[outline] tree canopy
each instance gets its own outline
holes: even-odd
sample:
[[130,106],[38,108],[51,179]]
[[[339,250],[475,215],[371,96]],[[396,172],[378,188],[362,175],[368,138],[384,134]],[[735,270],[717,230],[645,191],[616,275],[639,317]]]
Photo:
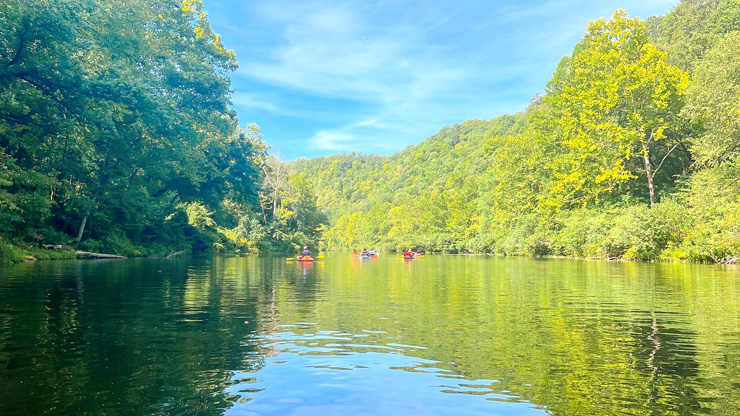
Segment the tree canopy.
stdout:
[[[0,232],[9,239],[79,245],[83,248],[138,254],[187,249],[209,249],[244,240],[232,227],[244,227],[245,219],[258,210],[266,146],[256,126],[241,130],[231,101],[230,73],[238,67],[236,57],[212,30],[200,0],[174,1],[136,0],[123,3],[107,0],[60,1],[10,0],[0,5],[0,196]],[[190,218],[207,212],[214,216],[213,223]],[[251,228],[270,227],[264,222]],[[256,242],[247,249],[258,250]]]

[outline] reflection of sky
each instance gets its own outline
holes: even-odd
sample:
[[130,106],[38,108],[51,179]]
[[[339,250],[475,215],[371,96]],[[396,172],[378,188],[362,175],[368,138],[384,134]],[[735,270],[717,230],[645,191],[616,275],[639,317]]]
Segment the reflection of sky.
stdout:
[[[226,415],[322,415],[543,415],[547,413],[528,403],[523,403],[516,397],[494,392],[495,380],[468,380],[432,360],[414,357],[414,352],[425,348],[394,343],[383,331],[363,331],[359,335],[329,331],[318,331],[313,333],[280,332],[260,340],[271,357],[259,357],[259,364],[253,367],[257,370],[235,371],[233,384],[225,392],[238,397],[233,407],[226,411]],[[301,324],[299,328],[306,329],[311,324]]]

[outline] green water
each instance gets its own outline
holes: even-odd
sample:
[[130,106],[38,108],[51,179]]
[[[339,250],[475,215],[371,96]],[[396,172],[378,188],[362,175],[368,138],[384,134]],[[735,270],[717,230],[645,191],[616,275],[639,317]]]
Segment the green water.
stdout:
[[734,415],[740,410],[740,268],[702,265],[648,264],[490,257],[433,256],[407,261],[390,256],[372,260],[352,259],[349,254],[331,254],[313,264],[292,263],[281,257],[219,258],[204,260],[152,260],[39,262],[0,269],[0,415],[17,415],[411,415]]

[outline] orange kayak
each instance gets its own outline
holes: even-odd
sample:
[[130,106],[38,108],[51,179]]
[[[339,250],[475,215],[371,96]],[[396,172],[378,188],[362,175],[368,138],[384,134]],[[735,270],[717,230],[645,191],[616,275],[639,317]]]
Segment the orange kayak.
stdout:
[[296,261],[309,262],[315,260],[310,256],[298,256],[296,259]]

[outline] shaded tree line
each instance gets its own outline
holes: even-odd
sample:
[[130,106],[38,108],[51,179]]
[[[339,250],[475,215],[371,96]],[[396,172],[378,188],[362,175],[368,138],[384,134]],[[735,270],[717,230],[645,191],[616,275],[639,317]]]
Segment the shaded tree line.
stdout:
[[[242,252],[292,248],[313,238],[321,218],[305,212],[313,207],[298,196],[291,187],[263,182],[275,169],[257,125],[240,128],[232,103],[229,74],[238,67],[236,57],[212,30],[200,0],[134,0],[123,3],[107,0],[58,1],[10,0],[0,5],[0,239],[1,253],[9,246],[73,245],[81,249],[131,255],[165,254],[175,251],[236,250]],[[271,193],[278,202],[266,209],[261,208],[260,195]]]

